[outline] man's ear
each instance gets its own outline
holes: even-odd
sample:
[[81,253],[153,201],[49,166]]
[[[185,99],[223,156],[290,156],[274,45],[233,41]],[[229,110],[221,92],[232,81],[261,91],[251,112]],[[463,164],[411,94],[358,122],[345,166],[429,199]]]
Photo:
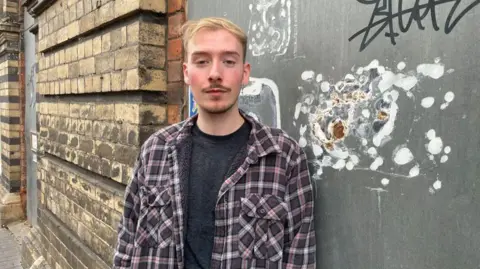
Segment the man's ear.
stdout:
[[249,82],[250,75],[251,69],[251,67],[249,63],[247,61],[244,65],[243,70],[244,68],[243,72],[243,76],[242,85],[244,86],[248,84]]
[[190,82],[188,74],[188,66],[186,62],[183,62],[183,72],[184,82],[185,84],[189,84]]

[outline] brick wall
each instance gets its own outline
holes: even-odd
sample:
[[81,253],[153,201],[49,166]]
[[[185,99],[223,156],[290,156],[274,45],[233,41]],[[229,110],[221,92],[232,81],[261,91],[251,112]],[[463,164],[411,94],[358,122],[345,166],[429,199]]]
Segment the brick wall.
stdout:
[[21,118],[22,113],[20,104],[19,69],[19,34],[20,30],[19,23],[15,21],[18,17],[18,3],[15,1],[3,0],[0,9],[0,129],[1,161],[0,184],[0,224],[4,224],[22,217],[24,213],[21,206],[19,193],[21,184],[21,150],[20,146],[22,137]]
[[185,118],[188,114],[188,98],[186,94],[186,90],[184,85],[183,78],[182,64],[183,60],[183,51],[181,37],[179,33],[179,29],[186,19],[185,8],[186,5],[185,0],[168,0],[168,41],[167,46],[168,90],[168,97],[169,101],[168,112],[168,122],[169,124],[177,122]]
[[122,212],[124,189],[130,178],[139,149],[148,136],[160,128],[180,120],[183,101],[183,84],[180,79],[171,79],[172,63],[177,63],[181,58],[171,54],[176,35],[170,35],[168,24],[173,16],[183,10],[183,5],[174,12],[167,12],[167,0],[58,0],[38,5],[33,1],[27,1],[25,5],[38,22],[38,61],[37,90],[40,95],[37,105],[39,125],[39,152],[43,152],[43,156],[39,156],[37,173],[39,189],[38,227],[24,240],[23,259],[24,266],[30,266],[37,257],[42,257],[53,268],[110,268],[118,223]]

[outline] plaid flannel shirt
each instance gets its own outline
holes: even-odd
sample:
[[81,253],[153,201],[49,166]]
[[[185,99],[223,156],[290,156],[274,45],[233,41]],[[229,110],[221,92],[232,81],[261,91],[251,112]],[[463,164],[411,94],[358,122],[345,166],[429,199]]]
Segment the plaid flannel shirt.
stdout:
[[[316,244],[313,219],[314,210],[313,191],[310,179],[305,155],[296,142],[281,130],[264,126],[241,111],[245,119],[251,123],[252,128],[248,144],[243,153],[238,155],[236,162],[239,168],[229,173],[220,189],[215,210],[215,233],[211,265],[211,269],[224,268],[315,268],[316,260],[315,256]],[[124,211],[119,225],[118,238],[113,260],[113,268],[149,269],[184,268],[184,244],[186,220],[186,199],[191,143],[190,131],[196,117],[192,117],[186,121],[161,129],[150,137],[143,145],[135,166],[133,177],[126,189]]]

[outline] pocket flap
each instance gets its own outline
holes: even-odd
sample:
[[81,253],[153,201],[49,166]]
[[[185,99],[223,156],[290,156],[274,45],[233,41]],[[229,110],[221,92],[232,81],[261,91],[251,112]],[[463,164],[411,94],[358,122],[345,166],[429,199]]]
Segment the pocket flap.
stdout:
[[242,208],[242,212],[251,217],[259,218],[264,219],[269,219],[281,221],[285,219],[286,215],[288,212],[286,203],[281,200],[278,196],[272,195],[265,195],[251,194],[246,198],[241,199]]
[[168,187],[156,187],[142,186],[140,189],[140,195],[142,204],[149,207],[161,207],[166,205],[170,203],[171,199],[170,188]]

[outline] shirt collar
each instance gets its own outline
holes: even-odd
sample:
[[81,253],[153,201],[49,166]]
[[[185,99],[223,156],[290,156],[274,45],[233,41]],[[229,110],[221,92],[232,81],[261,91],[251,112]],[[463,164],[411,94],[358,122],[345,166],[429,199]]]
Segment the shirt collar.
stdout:
[[[248,152],[254,155],[249,157],[251,157],[253,161],[256,161],[256,157],[260,157],[265,156],[271,153],[277,152],[278,153],[282,151],[277,141],[272,133],[272,129],[269,127],[261,123],[240,109],[240,113],[243,118],[251,125],[251,129],[250,136],[248,143]],[[189,118],[184,121],[176,135],[168,142],[177,145],[181,144],[185,139],[191,136],[192,128],[198,118],[198,114],[197,114]]]

